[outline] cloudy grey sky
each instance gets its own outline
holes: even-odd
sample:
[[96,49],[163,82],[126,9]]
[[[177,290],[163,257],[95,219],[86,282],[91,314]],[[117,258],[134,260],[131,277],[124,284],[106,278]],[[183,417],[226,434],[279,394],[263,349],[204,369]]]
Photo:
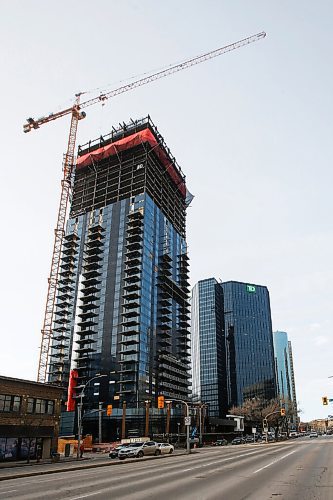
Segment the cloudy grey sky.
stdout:
[[273,328],[287,331],[293,346],[297,393],[304,420],[326,417],[333,409],[321,406],[321,395],[333,397],[332,360],[333,293],[332,250],[332,120],[333,112],[332,29],[333,5],[330,0],[232,0],[170,0],[166,2],[154,0],[80,0],[49,2],[40,0],[2,0],[0,20],[1,165],[1,325],[0,374],[30,379],[36,378],[42,323],[60,189],[62,155],[66,147],[69,125],[68,116],[29,134],[22,134],[23,121],[29,116],[37,117],[69,105],[76,91],[95,89],[89,96],[120,85],[120,81],[202,53],[265,30],[266,39],[109,101],[107,105],[89,108],[87,119],[80,123],[78,142],[82,143],[110,130],[113,124],[150,114],[186,174],[188,187],[196,196],[188,212],[188,237],[191,260],[191,281],[212,277],[266,285],[270,290]]

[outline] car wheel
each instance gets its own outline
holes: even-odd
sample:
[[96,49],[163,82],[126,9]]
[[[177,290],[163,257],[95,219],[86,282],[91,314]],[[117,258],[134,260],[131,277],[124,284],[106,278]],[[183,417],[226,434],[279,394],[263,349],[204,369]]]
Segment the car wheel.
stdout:
[[173,453],[173,449],[171,448],[169,452],[169,454],[172,454]]
[[143,451],[139,451],[137,455],[139,458],[142,458],[144,455]]
[[154,454],[155,456],[159,456],[161,453],[161,451],[160,450],[156,450]]

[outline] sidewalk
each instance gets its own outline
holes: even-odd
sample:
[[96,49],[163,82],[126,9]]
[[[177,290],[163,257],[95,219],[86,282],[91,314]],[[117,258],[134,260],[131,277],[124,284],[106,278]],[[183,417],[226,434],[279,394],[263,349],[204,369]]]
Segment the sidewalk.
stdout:
[[[140,458],[128,459],[122,461],[115,459],[110,459],[107,454],[87,454],[87,456],[77,460],[76,458],[70,457],[66,458],[62,457],[60,462],[52,463],[51,459],[41,461],[38,463],[34,460],[28,464],[23,462],[3,463],[0,464],[0,481],[49,474],[86,469],[110,466],[124,465],[124,463],[135,463],[149,460],[162,459],[170,456],[171,455],[149,456]],[[185,454],[185,451],[176,451],[173,455],[180,455]]]
[[[19,467],[21,468],[26,467],[57,463],[53,462],[51,458],[46,459],[41,459],[37,461],[36,459],[30,459],[29,463],[25,460],[0,462],[0,474],[3,469],[11,469]],[[74,461],[78,462],[76,456],[67,457],[61,456],[59,463],[70,462]],[[82,459],[81,457],[79,461],[88,460],[91,458],[98,458],[100,457],[99,453],[98,455],[94,454],[94,457],[87,453]],[[104,455],[104,459],[105,457],[107,455]]]

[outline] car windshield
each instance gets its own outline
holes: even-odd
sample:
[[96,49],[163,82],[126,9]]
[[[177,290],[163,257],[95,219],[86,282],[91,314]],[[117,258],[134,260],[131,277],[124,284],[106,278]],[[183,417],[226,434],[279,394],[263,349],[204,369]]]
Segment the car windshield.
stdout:
[[133,448],[142,446],[143,443],[135,443],[128,445],[128,447]]

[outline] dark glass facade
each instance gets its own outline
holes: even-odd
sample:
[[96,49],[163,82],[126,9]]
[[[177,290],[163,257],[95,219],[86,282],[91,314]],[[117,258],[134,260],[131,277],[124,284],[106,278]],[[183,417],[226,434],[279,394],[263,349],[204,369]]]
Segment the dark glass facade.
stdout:
[[225,415],[227,411],[227,394],[226,385],[227,379],[226,372],[225,339],[223,311],[223,293],[221,285],[213,278],[200,281],[195,285],[192,291],[192,318],[191,339],[192,361],[192,391],[194,399],[209,404],[209,417],[221,417]]
[[288,340],[288,336],[286,332],[279,331],[275,331],[273,334],[274,348],[275,360],[276,374],[277,388],[277,392],[280,397],[292,400],[292,395],[291,372],[289,353]]
[[185,219],[187,203],[184,176],[156,128],[149,117],[120,127],[110,134],[79,148],[79,164],[76,172],[71,209],[63,245],[57,293],[57,301],[53,327],[52,347],[48,370],[48,381],[68,387],[70,370],[76,370],[77,382],[74,399],[90,378],[100,373],[108,376],[89,385],[85,391],[85,404],[95,409],[99,402],[112,404],[115,410],[126,401],[129,414],[143,405],[147,399],[155,406],[158,395],[163,394],[167,398],[188,399],[190,353],[188,260],[185,233]]
[[[277,390],[278,397],[280,397],[282,404],[280,405],[287,408],[290,401],[294,409],[297,413],[297,405],[294,374],[291,342],[288,339],[288,333],[281,331],[275,331],[273,334],[276,376]],[[296,418],[297,414],[295,413],[291,418],[292,422],[296,424]]]
[[275,371],[270,302],[268,289],[263,286],[231,281],[220,284],[224,297],[224,309],[228,382],[228,389],[229,407],[241,405],[244,400],[254,397],[260,397],[268,400],[276,397]]

